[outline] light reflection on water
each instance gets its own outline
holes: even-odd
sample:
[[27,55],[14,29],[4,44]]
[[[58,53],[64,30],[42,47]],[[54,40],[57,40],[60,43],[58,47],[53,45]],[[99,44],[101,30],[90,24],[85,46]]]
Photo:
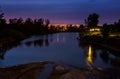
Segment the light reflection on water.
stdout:
[[92,60],[93,56],[92,53],[93,53],[91,45],[89,45],[88,49],[88,53],[86,54],[88,54],[86,58],[87,65],[91,68],[93,67],[93,58]]
[[35,36],[30,38],[23,41],[22,40],[22,45],[19,46],[8,51],[4,54],[4,59],[2,60],[0,60],[0,65],[3,66],[10,66],[27,63],[36,62],[51,61],[62,64],[74,67],[84,68],[89,67],[100,67],[104,68],[113,67],[114,63],[115,65],[120,64],[118,63],[116,64],[115,61],[116,60],[120,59],[120,58],[115,56],[111,54],[106,50],[98,49],[91,45],[82,44],[82,41],[75,39],[80,35],[77,33],[58,33],[54,34],[41,36]]

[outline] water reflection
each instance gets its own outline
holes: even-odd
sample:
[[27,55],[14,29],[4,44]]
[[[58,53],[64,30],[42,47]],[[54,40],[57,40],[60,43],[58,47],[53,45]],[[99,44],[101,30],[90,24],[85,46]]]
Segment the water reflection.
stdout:
[[62,36],[58,33],[59,34],[55,34],[57,35],[53,37],[53,35],[52,34],[48,35],[40,36],[40,38],[39,38],[36,40],[37,39],[33,40],[28,40],[24,42],[23,42],[26,46],[30,47],[33,46],[37,47],[41,47],[46,46],[44,47],[49,47],[50,44],[54,42],[55,43],[65,43],[66,41],[66,37]]
[[[120,55],[116,54],[118,55],[114,54],[116,53],[115,51],[111,51],[101,47],[97,45],[93,45],[86,42],[83,41],[85,40],[78,40],[76,39],[77,35],[76,33],[59,33],[55,34],[45,35],[37,37],[32,37],[23,41],[20,43],[15,43],[11,45],[7,45],[6,47],[1,47],[0,50],[0,63],[3,59],[6,63],[15,63],[21,62],[19,63],[26,61],[26,62],[37,61],[55,61],[60,62],[71,65],[86,67],[86,66],[90,68],[97,67],[120,67]],[[16,49],[13,50],[11,49],[14,48]],[[14,47],[19,47],[17,48]],[[7,53],[10,52],[9,54]],[[37,53],[34,53],[35,52]],[[13,62],[10,62],[11,61]]]
[[88,49],[87,58],[86,56],[86,61],[89,67],[92,68],[93,66],[93,54],[92,56],[93,53],[91,45],[89,45]]
[[53,34],[46,35],[40,36],[37,37],[39,38],[36,37],[31,40],[30,39],[30,38],[26,40],[25,41],[20,43],[21,42],[16,42],[5,45],[1,45],[3,44],[1,42],[0,45],[3,47],[0,47],[0,60],[4,60],[5,56],[3,55],[5,55],[7,51],[11,50],[12,48],[21,47],[19,46],[24,45],[28,47],[34,46],[35,47],[43,47],[43,46],[47,47],[51,44],[49,43],[55,42],[53,43],[58,43],[65,42],[65,40],[66,40],[64,36],[59,35],[59,32],[58,34],[54,34],[54,38],[53,35]]
[[66,40],[64,36],[61,37],[58,33],[57,35],[56,41],[57,43],[64,42],[62,43],[66,42]]
[[43,36],[42,38],[36,40],[30,41],[26,41],[24,44],[29,47],[31,46],[40,47],[44,46],[44,44],[47,48],[49,45],[51,41],[52,43],[52,40],[47,37],[49,36],[46,36],[45,40]]
[[3,60],[4,60],[4,56],[6,51],[2,51],[1,53],[0,51],[0,59]]
[[108,51],[104,49],[102,49],[100,53],[100,56],[104,63],[110,64],[115,67],[120,67],[120,56],[119,55],[111,54],[113,53],[117,53],[119,52]]
[[109,55],[110,55],[108,51],[103,49],[102,51],[101,49],[100,56],[103,61],[103,62],[108,63],[109,63],[110,58]]
[[20,42],[16,42],[8,44],[4,44],[2,41],[0,44],[1,45],[0,48],[0,60],[4,60],[5,59],[4,55],[5,55],[7,51],[11,50],[11,49],[19,46],[22,45]]
[[120,57],[116,56],[115,58],[111,58],[111,59],[110,63],[114,66],[116,67],[120,67]]
[[32,40],[34,41],[29,40],[31,41],[26,41],[24,44],[29,47],[32,46],[38,47],[42,47],[43,45],[43,39],[38,39],[36,40]]
[[111,68],[111,66],[114,67],[120,67],[120,55],[118,53],[120,52],[112,51],[97,45],[93,45],[84,41],[85,40],[79,40],[78,43],[79,47],[82,47],[83,48],[86,55],[86,62],[89,68],[90,67],[91,68],[99,65],[100,66],[106,64],[110,66]]
[[48,39],[43,40],[45,39],[37,39],[39,40],[29,41],[25,42],[24,44],[29,47],[31,46],[40,47],[41,47],[45,44],[46,47],[48,47],[50,42]]
[[87,65],[90,69],[94,68],[94,62],[96,59],[97,58],[96,51],[93,47],[92,45],[87,45],[86,48],[82,48],[87,51],[85,51],[86,57],[86,61]]
[[[10,50],[6,52],[5,56],[5,60],[1,62],[5,63],[4,64],[4,65],[8,65],[7,66],[20,64],[33,62],[50,61],[56,62],[59,63],[64,63],[68,65],[74,65],[78,67],[80,66],[85,67],[85,64],[82,64],[86,62],[82,61],[84,60],[84,57],[79,58],[81,55],[82,57],[82,52],[80,54],[80,51],[83,51],[79,49],[76,38],[77,37],[77,33],[56,33],[58,34],[38,36],[34,36],[28,39],[22,41],[22,46],[20,46],[16,48]],[[81,62],[78,61],[80,61],[81,59]]]

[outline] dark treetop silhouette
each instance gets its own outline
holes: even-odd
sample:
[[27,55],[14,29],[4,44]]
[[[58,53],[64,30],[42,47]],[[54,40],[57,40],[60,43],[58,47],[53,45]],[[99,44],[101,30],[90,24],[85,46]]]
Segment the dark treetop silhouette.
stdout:
[[87,19],[87,21],[85,18],[85,23],[86,23],[88,27],[93,28],[93,27],[97,27],[98,21],[99,23],[98,17],[99,19],[99,15],[95,13],[91,14],[90,14]]

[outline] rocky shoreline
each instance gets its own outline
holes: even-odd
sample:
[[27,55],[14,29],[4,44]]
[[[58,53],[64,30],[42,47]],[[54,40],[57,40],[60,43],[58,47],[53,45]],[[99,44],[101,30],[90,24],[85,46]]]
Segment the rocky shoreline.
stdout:
[[[116,69],[111,68],[107,69],[95,68],[92,69],[86,68],[87,69],[83,68],[76,68],[70,69],[67,67],[60,64],[58,64],[51,62],[37,62],[35,63],[31,63],[19,65],[11,67],[4,68],[0,68],[0,79],[43,79],[41,78],[48,79],[120,79],[120,68],[114,68]],[[49,69],[45,69],[47,68],[49,67]],[[48,66],[52,65],[51,66],[51,67]],[[46,67],[44,66],[47,65]],[[50,70],[51,70],[50,72],[49,70]],[[49,72],[48,74],[48,70]],[[47,73],[47,77],[46,75]]]

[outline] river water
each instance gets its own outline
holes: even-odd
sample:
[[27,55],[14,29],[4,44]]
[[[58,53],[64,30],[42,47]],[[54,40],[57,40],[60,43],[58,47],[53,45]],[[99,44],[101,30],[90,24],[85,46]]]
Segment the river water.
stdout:
[[34,36],[28,39],[22,41],[20,45],[16,47],[6,51],[4,55],[4,59],[0,59],[0,66],[6,67],[4,66],[10,66],[22,64],[34,62],[38,62],[51,61],[56,63],[63,64],[69,66],[81,68],[91,67],[104,68],[119,67],[119,62],[116,61],[120,61],[120,57],[113,54],[111,54],[115,52],[110,53],[110,52],[111,51],[96,47],[95,46],[82,43],[82,41],[78,40],[79,34],[77,33],[55,33],[57,34],[52,34],[40,36]]

